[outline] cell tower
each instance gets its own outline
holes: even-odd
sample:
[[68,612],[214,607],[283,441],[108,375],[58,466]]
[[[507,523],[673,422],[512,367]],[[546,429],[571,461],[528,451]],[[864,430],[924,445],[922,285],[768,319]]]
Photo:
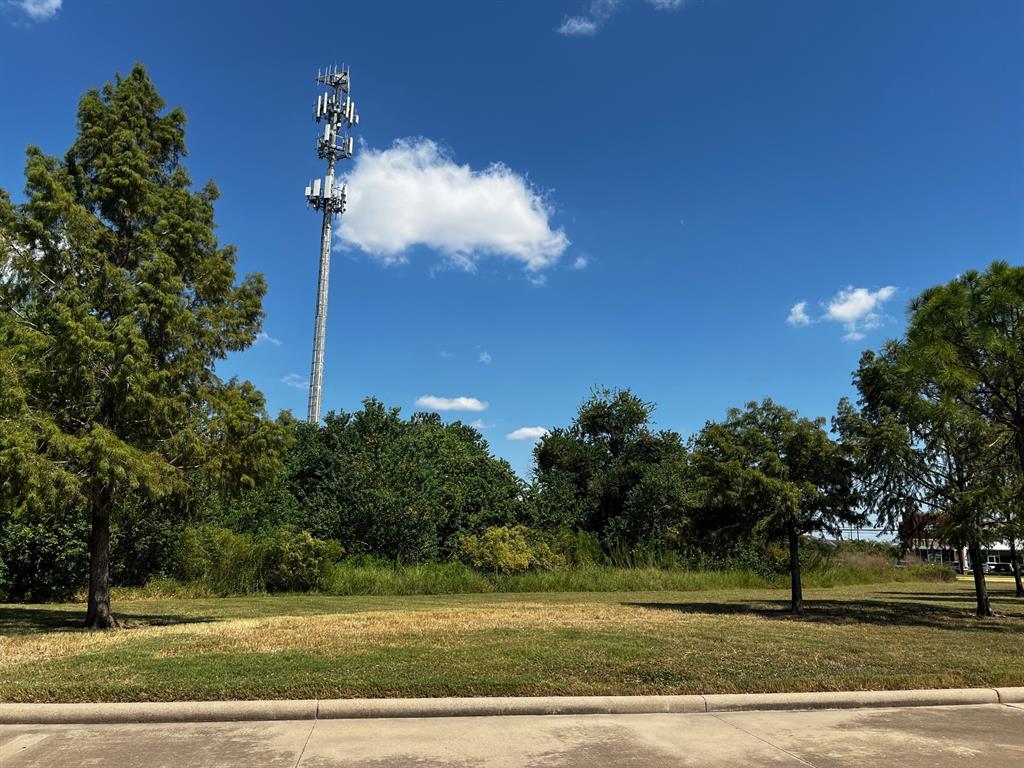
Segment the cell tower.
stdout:
[[328,298],[332,218],[344,212],[346,197],[345,185],[334,186],[335,160],[352,158],[353,142],[351,131],[359,122],[354,103],[348,94],[350,89],[350,75],[347,68],[338,69],[336,65],[317,75],[316,82],[327,87],[324,93],[317,97],[314,119],[318,124],[324,122],[323,134],[317,140],[318,158],[327,160],[327,170],[322,186],[319,178],[312,181],[305,191],[307,203],[323,215],[322,225],[315,326],[308,402],[307,421],[315,424],[320,422]]

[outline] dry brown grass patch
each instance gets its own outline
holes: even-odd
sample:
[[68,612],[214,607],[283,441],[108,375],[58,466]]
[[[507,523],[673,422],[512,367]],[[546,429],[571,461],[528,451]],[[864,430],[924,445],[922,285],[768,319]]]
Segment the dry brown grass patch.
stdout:
[[159,657],[218,653],[272,653],[291,650],[329,651],[340,654],[368,645],[404,644],[426,640],[444,643],[481,630],[592,629],[635,631],[641,626],[661,626],[692,622],[700,618],[693,614],[618,604],[570,603],[520,603],[405,611],[396,610],[230,620],[161,626],[147,626],[109,632],[58,632],[30,635],[0,636],[0,670],[28,663],[98,651],[150,639],[163,639],[167,644],[155,652]]
[[635,631],[640,623],[660,626],[694,620],[693,616],[677,612],[655,611],[635,606],[579,604],[550,605],[525,603],[516,605],[441,609],[411,612],[387,611],[352,614],[326,614],[298,617],[278,617],[254,620],[239,620],[192,626],[175,638],[175,647],[169,647],[162,652],[167,655],[202,653],[269,653],[292,650],[328,651],[342,654],[369,645],[405,645],[425,640],[435,644],[456,641],[473,632],[489,630],[586,629],[594,628]]

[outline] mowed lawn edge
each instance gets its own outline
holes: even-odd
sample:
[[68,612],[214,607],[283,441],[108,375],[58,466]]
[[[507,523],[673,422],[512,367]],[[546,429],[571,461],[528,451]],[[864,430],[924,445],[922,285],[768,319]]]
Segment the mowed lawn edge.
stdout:
[[798,620],[784,613],[788,593],[773,589],[672,592],[492,594],[395,597],[262,596],[196,600],[141,600],[117,606],[129,629],[103,634],[76,629],[82,608],[77,605],[0,605],[0,702],[144,701],[301,698],[660,694],[859,690],[1023,685],[1024,681],[1024,601],[1013,597],[1012,584],[992,583],[995,619],[973,617],[973,593],[968,583],[898,583],[809,589],[807,616]]

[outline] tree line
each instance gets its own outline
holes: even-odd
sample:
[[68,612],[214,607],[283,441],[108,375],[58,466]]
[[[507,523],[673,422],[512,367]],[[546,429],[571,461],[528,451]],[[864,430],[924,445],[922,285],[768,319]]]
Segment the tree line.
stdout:
[[17,205],[0,189],[0,585],[39,578],[82,580],[88,587],[87,627],[117,626],[110,605],[111,582],[142,582],[176,556],[184,571],[203,558],[179,555],[198,529],[265,537],[259,566],[284,584],[314,550],[416,563],[477,556],[489,543],[534,542],[534,561],[542,562],[543,535],[580,535],[598,549],[721,552],[744,542],[776,542],[787,550],[794,613],[802,612],[800,538],[877,518],[892,530],[922,524],[973,555],[979,616],[991,613],[980,563],[980,550],[995,538],[1020,539],[1024,487],[1024,268],[999,263],[926,291],[912,303],[905,337],[864,355],[854,377],[858,398],[842,401],[832,422],[807,418],[768,399],[733,410],[688,438],[653,426],[654,405],[627,390],[594,390],[570,425],[552,430],[535,446],[532,478],[525,482],[492,453],[478,429],[424,412],[407,417],[371,398],[356,413],[333,413],[320,425],[299,424],[287,413],[270,418],[261,393],[249,383],[219,378],[215,362],[252,344],[260,330],[265,283],[259,274],[237,279],[235,250],[215,237],[213,183],[196,189],[183,164],[185,115],[164,103],[142,67],[84,96],[78,107],[78,136],[62,159],[28,148],[24,202]]

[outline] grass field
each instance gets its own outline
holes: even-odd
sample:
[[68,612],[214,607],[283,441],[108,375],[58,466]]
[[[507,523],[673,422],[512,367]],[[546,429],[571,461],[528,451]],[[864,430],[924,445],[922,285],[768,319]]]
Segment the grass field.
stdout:
[[789,594],[779,590],[727,590],[687,592],[566,593],[387,597],[275,596],[185,600],[140,600],[114,606],[128,630],[92,634],[76,628],[84,609],[79,605],[0,605],[0,701],[98,701],[394,696],[692,693],[1024,685],[1024,601],[1013,597],[1012,584],[991,584],[997,619],[975,619],[970,584],[958,583],[901,583],[808,590],[808,616],[795,620],[782,612]]

